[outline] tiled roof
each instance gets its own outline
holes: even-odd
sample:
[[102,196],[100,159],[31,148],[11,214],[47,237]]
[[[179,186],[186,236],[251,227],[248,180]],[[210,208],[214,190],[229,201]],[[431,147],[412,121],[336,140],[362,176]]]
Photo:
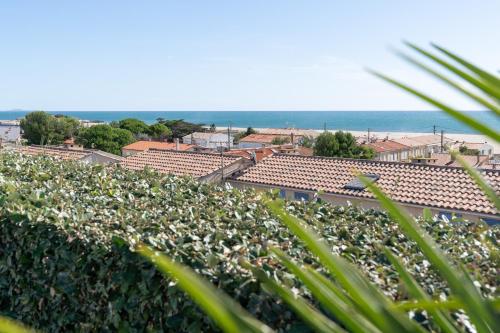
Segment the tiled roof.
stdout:
[[[179,176],[188,175],[195,177],[201,177],[213,173],[221,168],[221,154],[183,151],[163,150],[151,149],[126,158],[119,164],[125,168],[133,170],[142,170],[147,166],[162,173],[171,174]],[[242,157],[223,154],[224,167],[228,166]]]
[[37,146],[23,146],[17,149],[17,151],[24,154],[33,155],[46,155],[55,157],[60,158],[64,160],[78,160],[92,153],[93,152],[89,150],[75,149],[70,149],[57,147]]
[[[440,144],[441,140],[441,136],[439,135],[430,134],[428,135],[417,136],[411,137],[405,137],[393,139],[396,142],[410,147],[414,147],[432,145]],[[449,143],[454,141],[450,139],[445,137],[443,139],[444,143]]]
[[[284,187],[316,191],[321,190],[325,192],[356,197],[373,198],[372,194],[367,190],[360,191],[345,189],[344,186],[353,179],[353,174],[355,170],[363,173],[379,175],[378,185],[393,199],[402,203],[491,214],[497,214],[494,207],[466,172],[460,168],[423,165],[404,163],[332,158],[281,155],[274,155],[251,167],[244,171],[236,180],[276,187]],[[495,190],[500,194],[500,170],[483,170],[483,175]]]
[[[451,155],[447,153],[433,153],[430,157],[431,159],[435,159],[435,165],[448,166],[461,167],[460,163],[453,159]],[[483,155],[471,156],[473,155],[461,155],[462,159],[463,159],[470,165],[475,167],[479,167],[488,164],[489,156]]]
[[[147,150],[148,149],[164,149],[175,150],[176,148],[176,143],[163,142],[155,141],[137,141],[133,143],[123,147],[122,149],[128,150],[143,151]],[[188,150],[194,147],[193,145],[187,144],[183,144],[179,143],[179,150]]]
[[262,148],[256,148],[240,149],[230,150],[226,152],[226,154],[240,156],[249,159],[251,159],[253,154],[255,154],[256,161],[258,162],[267,157],[270,156],[276,152],[271,148],[265,147]]
[[371,148],[375,150],[375,152],[379,153],[391,151],[398,151],[406,149],[410,148],[409,147],[403,144],[390,140],[379,140],[365,144],[366,146]]
[[[281,135],[267,134],[263,134],[257,133],[259,134],[251,134],[247,136],[246,136],[239,140],[241,142],[254,142],[268,144],[272,144],[273,139],[278,138],[286,138],[291,139],[291,135]],[[301,137],[299,136],[294,136],[294,141],[299,138]]]

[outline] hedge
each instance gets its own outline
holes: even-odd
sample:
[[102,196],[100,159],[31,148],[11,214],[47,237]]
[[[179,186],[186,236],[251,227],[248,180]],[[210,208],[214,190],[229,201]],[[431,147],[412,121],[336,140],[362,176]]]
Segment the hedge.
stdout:
[[[133,245],[141,241],[153,246],[179,261],[190,266],[233,297],[258,318],[283,331],[301,331],[305,327],[285,305],[262,290],[249,272],[239,266],[239,258],[244,258],[279,276],[299,293],[307,297],[309,292],[267,256],[266,247],[270,242],[280,247],[295,259],[315,265],[315,261],[289,231],[271,216],[261,203],[258,193],[199,183],[192,179],[161,175],[151,171],[132,172],[118,168],[85,165],[72,161],[60,162],[44,156],[30,157],[4,152],[0,157],[0,314],[9,316],[47,332],[90,331],[110,332],[217,331],[211,322],[183,292],[132,251]],[[447,288],[412,242],[408,241],[385,213],[373,210],[364,211],[353,207],[337,207],[322,203],[296,203],[289,203],[287,209],[304,218],[331,244],[333,252],[339,253],[359,265],[370,279],[394,299],[404,299],[406,295],[396,273],[380,250],[380,245],[391,245],[400,255],[413,275],[435,297],[446,297]],[[469,269],[484,295],[495,295],[498,284],[498,259],[492,243],[498,236],[498,230],[463,221],[448,222],[435,219],[421,224],[455,260]],[[416,315],[415,320],[428,321],[423,313]]]

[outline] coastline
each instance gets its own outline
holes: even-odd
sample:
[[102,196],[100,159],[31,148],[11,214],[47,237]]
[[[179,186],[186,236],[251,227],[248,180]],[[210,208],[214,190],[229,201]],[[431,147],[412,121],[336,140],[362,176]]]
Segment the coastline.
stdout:
[[[493,146],[495,154],[500,152],[500,143],[493,140],[483,135],[477,134],[446,133],[445,132],[444,137],[457,141],[462,142],[462,141],[474,143],[483,143],[485,142]],[[434,133],[430,132],[407,132],[371,131],[369,135],[381,139],[385,138],[392,139],[406,137],[412,137],[426,135],[430,135]],[[340,129],[329,129],[326,131],[332,132],[341,131],[348,132],[357,137],[367,136],[367,131],[356,131]],[[232,130],[239,131],[244,131],[247,129],[240,127],[232,127]],[[227,127],[217,127],[217,130],[219,131],[227,130]],[[311,129],[306,129],[320,133],[324,130]],[[257,131],[261,131],[266,130],[266,128],[253,128]]]

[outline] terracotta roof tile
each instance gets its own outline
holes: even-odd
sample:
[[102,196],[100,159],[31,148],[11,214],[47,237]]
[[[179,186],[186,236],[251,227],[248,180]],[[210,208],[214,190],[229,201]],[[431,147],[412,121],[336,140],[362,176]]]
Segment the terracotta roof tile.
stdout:
[[372,148],[375,152],[379,153],[391,151],[397,151],[402,150],[410,148],[409,147],[403,144],[390,140],[378,140],[376,141],[365,144],[365,146]]
[[[265,134],[251,134],[247,136],[246,136],[239,140],[241,142],[254,142],[268,144],[272,144],[273,139],[278,138],[286,138],[291,139],[291,135],[285,135]],[[294,135],[294,141],[302,137],[298,135]]]
[[[272,186],[293,188],[316,191],[321,190],[328,193],[361,197],[374,198],[368,190],[347,190],[343,186],[353,179],[355,170],[364,173],[372,173],[380,176],[377,183],[392,199],[404,203],[460,210],[472,211],[477,213],[496,214],[495,208],[463,169],[452,167],[445,167],[404,163],[332,158],[298,156],[277,154],[265,159],[260,163],[247,169],[239,176],[235,180]],[[495,190],[500,193],[500,170],[484,170],[483,175]]]
[[70,149],[57,147],[37,146],[24,146],[17,149],[18,152],[29,155],[47,155],[63,159],[64,160],[79,160],[93,152],[89,150],[75,149]]
[[[133,143],[123,147],[122,149],[128,150],[143,151],[150,149],[165,149],[176,150],[176,143],[163,142],[157,141],[137,141]],[[179,150],[188,150],[194,147],[193,145],[179,143]]]
[[[221,154],[180,151],[152,149],[127,157],[119,164],[125,168],[133,170],[142,170],[147,166],[161,173],[170,174],[180,176],[189,175],[195,177],[202,177],[212,173],[220,169],[221,165]],[[223,157],[225,167],[241,159],[241,157],[224,154]]]

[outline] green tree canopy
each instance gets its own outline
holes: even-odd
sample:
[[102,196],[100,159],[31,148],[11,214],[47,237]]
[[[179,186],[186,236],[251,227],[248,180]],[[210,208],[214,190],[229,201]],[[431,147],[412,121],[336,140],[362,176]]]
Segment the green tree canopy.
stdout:
[[374,152],[370,148],[358,145],[355,138],[351,133],[339,131],[335,133],[327,132],[320,134],[316,140],[314,148],[314,154],[318,156],[339,157],[368,159],[373,158]]
[[133,118],[128,118],[126,119],[120,120],[117,124],[119,128],[127,130],[136,135],[143,133],[148,133],[150,129],[150,127],[144,122],[140,120]]
[[122,147],[135,141],[134,135],[128,130],[113,127],[109,125],[96,125],[81,130],[76,141],[81,144],[86,148],[91,148],[98,149],[115,154],[120,155]]
[[168,127],[172,132],[172,138],[181,138],[194,132],[204,132],[206,131],[202,124],[196,124],[187,122],[181,119],[179,120],[165,120],[161,118],[158,118],[158,122]]
[[274,145],[279,145],[286,144],[291,142],[291,138],[287,136],[278,136],[274,138],[273,138],[271,142]]
[[24,134],[24,138],[28,141],[29,144],[60,144],[66,139],[76,135],[79,129],[80,125],[78,120],[74,118],[62,115],[54,116],[42,111],[36,111],[28,114],[21,120],[20,124]]
[[166,126],[163,124],[159,123],[155,123],[155,124],[149,126],[148,134],[153,138],[156,139],[160,140],[164,140],[168,138],[172,135],[172,131]]

